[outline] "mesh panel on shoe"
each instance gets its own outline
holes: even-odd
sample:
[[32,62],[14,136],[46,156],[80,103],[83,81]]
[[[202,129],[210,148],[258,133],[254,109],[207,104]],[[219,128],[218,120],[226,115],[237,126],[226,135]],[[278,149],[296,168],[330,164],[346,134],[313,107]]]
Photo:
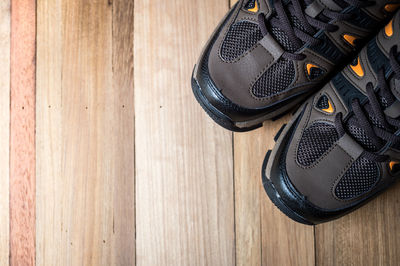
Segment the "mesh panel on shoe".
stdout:
[[334,125],[322,122],[316,122],[309,127],[309,128],[305,130],[301,139],[299,145],[297,153],[297,159],[298,163],[304,166],[309,166],[315,162],[318,159],[327,151],[331,148],[333,144],[337,141],[339,137],[335,128]]
[[329,108],[329,100],[327,96],[326,95],[322,95],[319,99],[316,105],[317,108],[320,109],[320,110]]
[[311,71],[309,75],[308,76],[310,80],[314,80],[320,77],[325,74],[325,71],[323,69],[319,68],[311,68]]
[[295,77],[295,70],[293,62],[286,59],[281,58],[264,73],[256,82],[252,87],[252,91],[253,95],[259,98],[271,97],[271,96],[275,95],[284,90],[290,85]]
[[375,145],[372,143],[369,137],[365,132],[365,130],[361,128],[354,125],[350,125],[349,127],[348,125],[348,130],[351,136],[352,136],[364,147],[368,150],[372,151],[377,149],[376,148]]
[[336,196],[340,199],[346,200],[355,198],[369,191],[374,185],[378,181],[379,175],[379,171],[376,163],[370,161],[364,158],[358,158],[353,164],[347,171],[339,182],[335,189]]
[[276,27],[272,27],[271,29],[271,33],[274,37],[282,46],[286,51],[291,52],[295,52],[296,49],[295,48],[285,32],[282,30]]
[[228,32],[222,45],[221,50],[221,57],[226,61],[232,61],[236,59],[247,51],[252,47],[257,44],[257,42],[263,38],[261,31],[259,28],[258,24],[253,23],[248,21],[242,21],[233,25]]
[[386,108],[390,106],[391,104],[386,98],[380,95],[378,96],[381,104],[383,108]]

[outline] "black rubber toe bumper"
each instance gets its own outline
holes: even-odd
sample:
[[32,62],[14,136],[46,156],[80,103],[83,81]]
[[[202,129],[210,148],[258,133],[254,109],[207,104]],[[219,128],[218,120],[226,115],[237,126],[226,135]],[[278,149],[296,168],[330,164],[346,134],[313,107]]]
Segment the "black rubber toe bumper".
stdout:
[[[192,76],[192,89],[195,97],[201,106],[205,111],[216,123],[225,128],[232,131],[239,132],[244,132],[252,130],[257,128],[262,127],[262,122],[251,123],[241,122],[237,123],[232,120],[227,113],[229,113],[229,105],[232,106],[234,105],[231,103],[216,91],[208,86],[204,85],[203,90],[198,81]],[[222,110],[225,110],[225,114]]]
[[268,196],[275,206],[287,216],[293,220],[300,223],[308,225],[313,225],[315,224],[307,220],[301,215],[297,213],[288,206],[282,198],[276,189],[273,183],[266,177],[265,172],[266,167],[271,151],[269,151],[265,157],[262,169],[262,180],[264,188]]

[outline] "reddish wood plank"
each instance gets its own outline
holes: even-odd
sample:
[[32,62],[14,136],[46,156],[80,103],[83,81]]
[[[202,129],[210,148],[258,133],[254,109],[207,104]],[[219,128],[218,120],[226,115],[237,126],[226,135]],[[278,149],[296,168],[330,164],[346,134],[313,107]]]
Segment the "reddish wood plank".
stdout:
[[0,265],[9,265],[9,182],[9,141],[10,107],[10,48],[10,15],[11,11],[10,4],[10,0],[2,0],[0,3],[0,82],[0,150],[1,157],[0,162],[0,218]]
[[10,138],[10,265],[35,265],[35,39],[36,37],[35,0],[12,0],[11,29],[11,83]]

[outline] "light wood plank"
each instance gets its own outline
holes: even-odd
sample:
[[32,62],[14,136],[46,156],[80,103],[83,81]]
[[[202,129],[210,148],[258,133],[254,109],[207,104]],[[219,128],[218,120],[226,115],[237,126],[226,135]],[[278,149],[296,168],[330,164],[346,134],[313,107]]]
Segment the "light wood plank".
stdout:
[[11,64],[10,141],[10,265],[35,265],[35,77],[36,7],[35,0],[24,1],[20,0],[12,0],[11,28]]
[[82,0],[71,1],[63,0],[50,1],[38,0],[38,73],[37,138],[38,148],[37,152],[38,176],[37,260],[39,265],[129,265],[135,262],[134,197],[134,155],[133,74],[133,2],[124,0],[87,2]]
[[37,265],[53,265],[65,263],[65,252],[66,232],[62,226],[63,220],[62,214],[63,210],[63,190],[66,182],[63,177],[62,172],[62,118],[61,114],[62,106],[61,102],[62,84],[62,0],[48,1],[42,0],[37,2],[37,92],[36,135],[37,181],[36,185],[37,193],[36,198],[37,206],[36,233],[36,255]]
[[192,69],[203,46],[219,21],[227,11],[227,0],[193,0],[183,1],[177,0],[153,2],[140,0],[135,2],[135,57],[136,155],[136,179],[137,265],[234,265],[234,222],[232,144],[231,133],[214,124],[196,102],[190,87],[190,80]]
[[[270,121],[264,123],[264,127],[255,131],[246,133],[234,133],[235,169],[235,189],[236,245],[236,259],[238,265],[314,265],[314,232],[313,227],[303,226],[292,221],[279,211],[269,199],[264,190],[261,179],[261,169],[264,158],[268,150],[273,148],[275,144],[273,139],[275,135],[284,123],[288,121],[289,116],[274,122]],[[231,0],[231,7],[238,1]]]
[[0,265],[9,265],[9,159],[10,117],[10,11],[10,0],[3,1],[0,2],[0,84],[0,152],[1,156],[0,165],[0,196],[1,194],[0,203]]
[[236,240],[236,258],[239,265],[314,265],[314,227],[302,225],[291,220],[278,210],[269,199],[264,190],[261,179],[261,168],[265,155],[269,149],[272,149],[275,144],[273,138],[284,122],[288,122],[289,116],[275,122],[269,121],[264,123],[264,127],[254,131],[246,133],[234,133],[235,153],[235,172]]
[[265,131],[264,129],[260,129],[249,133],[234,134],[235,194],[235,221],[236,243],[236,257],[237,265],[261,265],[262,259],[262,227],[261,206],[264,202],[261,196],[263,192],[261,185],[260,177],[262,161],[262,157],[266,149],[262,136]]
[[109,94],[112,108],[112,112],[106,114],[110,124],[115,126],[108,131],[108,138],[112,145],[110,157],[114,157],[113,166],[113,212],[112,265],[135,265],[135,189],[134,122],[134,79],[133,75],[134,63],[133,59],[134,31],[134,1],[130,0],[113,0],[113,92]]
[[336,221],[321,225],[316,227],[316,255],[318,265],[363,265],[367,266],[388,265],[399,265],[400,259],[400,254],[397,249],[400,245],[400,184],[397,184],[379,197],[360,209]]

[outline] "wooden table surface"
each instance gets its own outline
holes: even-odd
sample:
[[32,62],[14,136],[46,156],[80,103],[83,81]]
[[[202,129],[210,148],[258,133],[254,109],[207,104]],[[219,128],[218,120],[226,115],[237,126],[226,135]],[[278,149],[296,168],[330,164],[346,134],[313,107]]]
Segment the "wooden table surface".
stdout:
[[291,221],[278,211],[268,199],[261,185],[260,170],[266,151],[274,146],[273,137],[287,117],[275,122],[266,122],[263,128],[244,134],[233,134],[214,124],[197,104],[191,92],[190,79],[193,66],[210,34],[231,5],[228,0],[167,0],[161,1],[125,0],[1,0],[0,5],[0,220],[0,265],[217,265],[400,265],[400,185],[395,186],[361,209],[337,221],[313,227],[301,225]]

